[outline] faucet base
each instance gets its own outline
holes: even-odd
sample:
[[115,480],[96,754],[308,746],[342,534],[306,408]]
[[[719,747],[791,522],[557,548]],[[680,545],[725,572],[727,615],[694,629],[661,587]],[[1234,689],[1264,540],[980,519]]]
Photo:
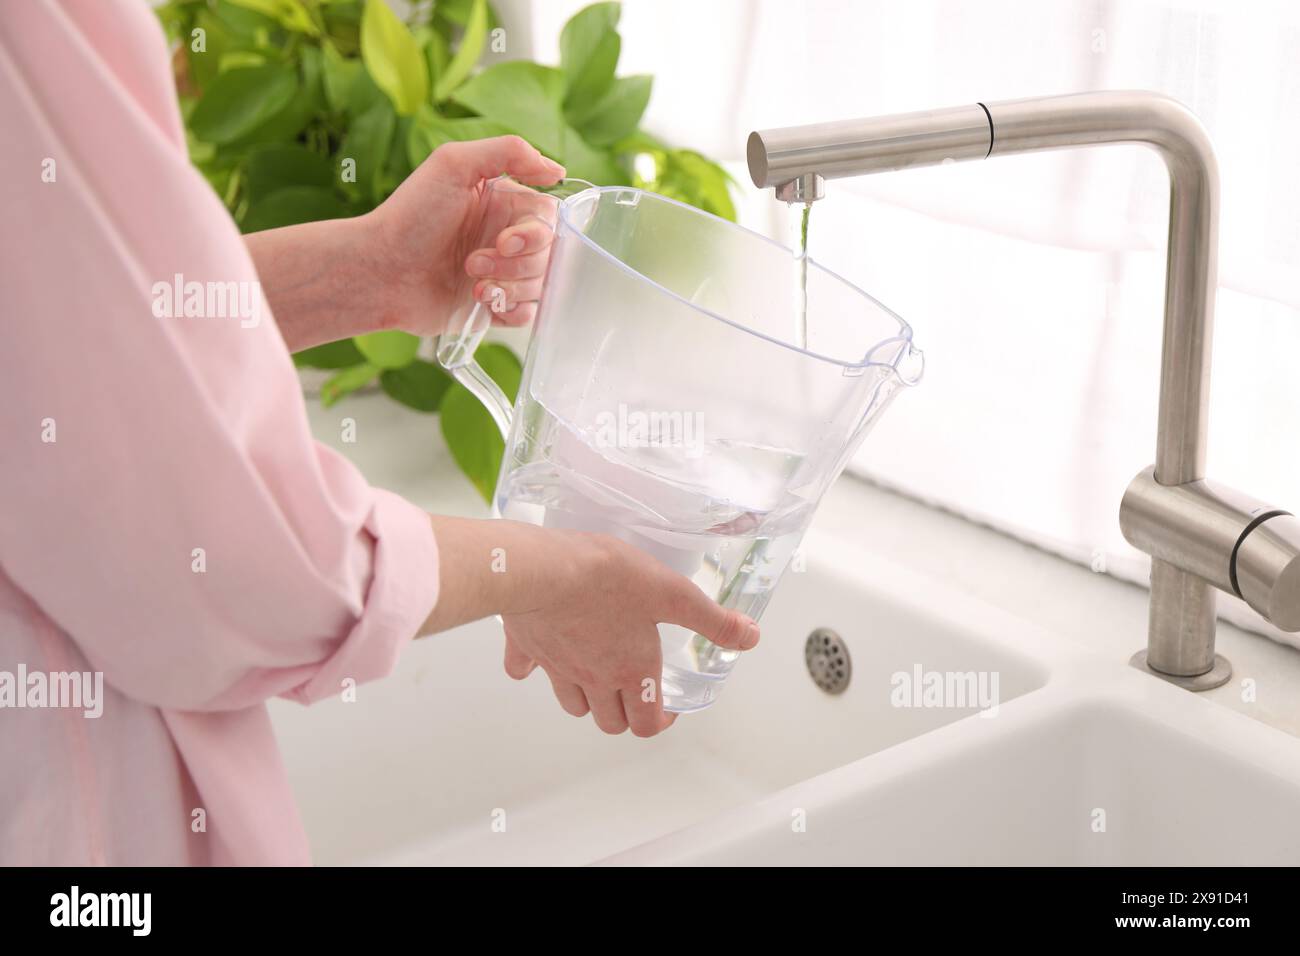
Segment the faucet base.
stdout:
[[1213,689],[1226,684],[1232,675],[1232,666],[1226,658],[1219,654],[1215,654],[1213,667],[1206,673],[1193,676],[1179,676],[1166,674],[1151,667],[1147,662],[1147,651],[1144,647],[1130,658],[1129,664],[1134,667],[1186,690],[1197,692]]

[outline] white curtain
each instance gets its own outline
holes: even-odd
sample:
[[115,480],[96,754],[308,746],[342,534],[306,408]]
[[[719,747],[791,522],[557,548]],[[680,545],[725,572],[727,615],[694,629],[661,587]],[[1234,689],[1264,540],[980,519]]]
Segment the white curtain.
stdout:
[[[1221,175],[1220,261],[1209,460],[1210,477],[1279,505],[1300,510],[1300,3],[1194,0],[903,0],[796,2],[788,0],[625,0],[621,72],[653,72],[657,81],[646,124],[658,133],[735,163],[745,224],[783,237],[785,211],[750,185],[742,163],[746,135],[759,128],[1090,89],[1147,88],[1181,99],[1204,121],[1217,148]],[[811,216],[812,257],[869,291],[912,323],[927,358],[927,379],[893,406],[852,467],[861,473],[1127,579],[1146,581],[1147,560],[1122,540],[1116,518],[1126,483],[1154,457],[1168,183],[1161,160],[1142,147],[1110,147],[993,160],[832,182]],[[555,58],[561,24],[581,2],[504,3],[507,24],[523,26],[537,58]],[[1223,600],[1224,617],[1300,647],[1233,598]]]

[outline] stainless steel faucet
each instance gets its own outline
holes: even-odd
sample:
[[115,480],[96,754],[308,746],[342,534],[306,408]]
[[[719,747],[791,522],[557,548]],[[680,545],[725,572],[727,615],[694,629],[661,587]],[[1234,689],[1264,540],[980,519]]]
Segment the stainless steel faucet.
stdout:
[[823,198],[827,179],[1049,149],[1135,143],[1154,147],[1169,169],[1170,195],[1164,329],[1155,465],[1138,474],[1123,495],[1119,519],[1126,540],[1152,557],[1148,646],[1134,655],[1131,663],[1182,687],[1198,691],[1220,686],[1232,676],[1229,661],[1215,653],[1216,588],[1238,596],[1282,630],[1300,631],[1300,518],[1205,480],[1213,316],[1217,275],[1218,173],[1214,152],[1204,128],[1190,111],[1172,98],[1146,91],[1106,91],[998,102],[864,119],[752,132],[747,145],[748,166],[755,186],[773,188],[779,200],[809,202]]

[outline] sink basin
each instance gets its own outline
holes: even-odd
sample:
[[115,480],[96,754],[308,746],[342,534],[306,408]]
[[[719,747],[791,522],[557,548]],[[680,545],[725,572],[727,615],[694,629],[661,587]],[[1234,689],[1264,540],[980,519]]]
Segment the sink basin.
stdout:
[[[810,571],[788,574],[764,618],[764,643],[743,657],[717,705],[681,718],[669,732],[649,740],[601,735],[589,719],[577,720],[560,711],[540,670],[520,685],[502,673],[500,626],[491,619],[413,644],[390,679],[359,688],[356,702],[333,700],[305,708],[277,700],[271,712],[318,863],[586,863],[667,834],[957,722],[996,723],[1010,702],[1045,685],[1049,670],[1032,655],[1039,635],[1011,616],[955,599],[937,603],[926,582],[859,554],[840,553],[823,541]],[[946,706],[895,706],[896,674],[914,676],[917,671],[985,678],[985,690],[996,686],[999,707],[982,709],[974,699],[949,698]],[[833,696],[816,687],[804,663],[804,640],[816,626],[834,627],[849,648],[853,672],[846,691]]]
[[[997,721],[949,728],[950,734],[811,780],[728,816],[725,824],[708,822],[608,859],[607,863],[685,865],[1122,865],[1126,866],[1293,865],[1300,859],[1300,773],[1295,739],[1194,698],[1149,700],[1143,687],[1129,687],[1129,693],[1090,693],[1081,687],[1043,698],[1018,712],[1013,703]],[[804,823],[799,833],[791,826],[796,812]]]

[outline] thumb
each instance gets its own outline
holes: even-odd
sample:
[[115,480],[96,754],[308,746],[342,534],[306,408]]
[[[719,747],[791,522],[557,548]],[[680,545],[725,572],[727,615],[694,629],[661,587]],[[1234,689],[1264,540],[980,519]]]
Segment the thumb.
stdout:
[[510,135],[481,140],[449,143],[440,148],[448,160],[452,160],[454,176],[467,186],[505,174],[526,185],[551,185],[564,176],[564,168],[543,155],[521,137]]
[[537,665],[535,661],[524,653],[517,645],[508,633],[505,638],[504,661],[504,668],[508,676],[516,680],[522,680],[530,675]]
[[735,650],[749,650],[757,645],[760,635],[758,624],[747,616],[737,611],[723,608],[687,579],[678,577],[660,618],[661,622],[676,624],[691,630],[723,648]]

